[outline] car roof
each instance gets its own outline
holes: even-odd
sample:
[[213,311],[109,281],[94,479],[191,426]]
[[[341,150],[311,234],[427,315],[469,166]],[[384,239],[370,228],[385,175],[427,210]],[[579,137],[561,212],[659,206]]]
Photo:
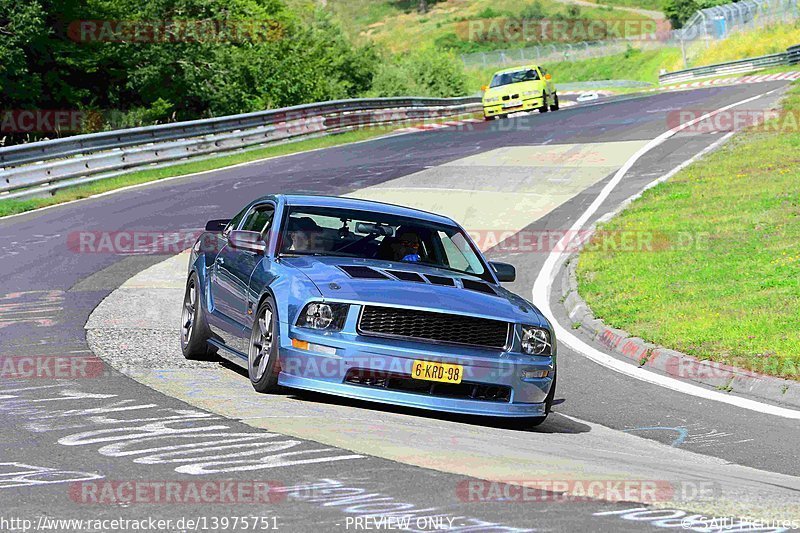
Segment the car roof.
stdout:
[[535,65],[531,64],[532,65],[523,65],[509,68],[497,71],[493,74],[499,74],[511,72],[517,72],[521,70],[528,69],[537,69],[539,65]]
[[427,221],[449,225],[458,225],[448,217],[425,211],[383,202],[353,198],[319,195],[292,194],[276,195],[275,198],[282,198],[288,206],[313,206],[361,210],[414,218]]

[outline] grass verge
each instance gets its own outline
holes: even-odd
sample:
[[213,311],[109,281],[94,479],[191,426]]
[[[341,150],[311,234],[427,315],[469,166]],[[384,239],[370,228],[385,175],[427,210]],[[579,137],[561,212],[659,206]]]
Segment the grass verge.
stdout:
[[692,60],[692,66],[703,66],[735,60],[783,52],[789,47],[800,43],[800,20],[792,23],[772,25],[746,32],[738,32],[723,40],[716,42],[707,48],[701,48]]
[[[580,292],[599,318],[636,336],[701,358],[795,380],[800,379],[800,135],[797,118],[800,114],[800,85],[794,84],[785,99],[783,117],[734,137],[727,145],[648,192],[617,217],[609,222],[581,255],[578,270]],[[606,245],[626,237],[653,242],[651,246],[633,247],[642,253],[625,252]]]
[[[58,191],[55,195],[44,198],[16,199],[0,200],[0,217],[16,214],[48,206],[84,198],[125,187],[153,181],[227,167],[232,165],[316,149],[336,146],[375,138],[399,129],[419,124],[404,123],[390,126],[361,129],[344,133],[286,143],[222,156],[205,160],[191,161],[182,164],[161,168],[142,170]],[[476,117],[480,114],[444,118],[435,122]]]

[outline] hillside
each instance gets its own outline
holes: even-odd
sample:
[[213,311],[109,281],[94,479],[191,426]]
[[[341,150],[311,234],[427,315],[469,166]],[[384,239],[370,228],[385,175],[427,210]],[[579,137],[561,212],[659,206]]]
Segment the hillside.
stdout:
[[[418,0],[327,0],[326,4],[349,34],[353,37],[381,45],[396,53],[429,46],[461,53],[496,49],[525,47],[536,43],[532,39],[513,32],[510,21],[547,19],[567,21],[582,20],[623,20],[645,23],[653,19],[634,11],[602,5],[593,6],[588,2],[578,0],[559,2],[539,0],[441,0],[431,4],[428,13],[420,14],[417,10]],[[483,40],[476,30],[478,27],[483,33]]]

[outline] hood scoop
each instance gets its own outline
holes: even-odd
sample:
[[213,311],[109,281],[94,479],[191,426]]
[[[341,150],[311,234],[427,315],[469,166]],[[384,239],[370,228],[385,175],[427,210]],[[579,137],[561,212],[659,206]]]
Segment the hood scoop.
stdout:
[[[351,278],[356,279],[379,280],[396,280],[442,286],[453,287],[457,287],[455,279],[450,277],[431,274],[420,274],[415,272],[409,271],[382,269],[359,265],[337,265],[338,268],[344,272]],[[494,296],[498,296],[497,292],[492,286],[487,283],[470,279],[461,278],[461,285],[464,289]]]
[[455,286],[455,280],[452,278],[441,276],[426,274],[425,276],[431,284],[439,285],[444,286],[451,286],[451,287]]
[[356,279],[392,279],[381,272],[370,267],[354,265],[341,265],[337,267],[353,278]]
[[407,271],[386,270],[385,272],[403,281],[409,281],[414,282],[425,283],[425,279],[420,275],[416,273]]
[[462,279],[462,284],[465,289],[471,290],[488,294],[493,295],[497,295],[496,291],[489,285],[485,283],[472,280],[468,279]]

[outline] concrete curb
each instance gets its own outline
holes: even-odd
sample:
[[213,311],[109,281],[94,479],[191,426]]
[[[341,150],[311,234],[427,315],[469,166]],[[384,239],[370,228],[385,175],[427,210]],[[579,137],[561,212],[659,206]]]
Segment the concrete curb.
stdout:
[[596,318],[587,304],[579,295],[576,273],[578,254],[573,254],[562,268],[562,284],[561,288],[562,300],[573,329],[578,329],[589,335],[593,341],[600,344],[614,353],[631,360],[641,367],[646,367],[661,371],[674,378],[701,383],[729,392],[737,392],[800,408],[800,382],[778,378],[711,361],[701,360],[683,353],[652,344],[631,335],[625,331],[609,327],[601,320]]

